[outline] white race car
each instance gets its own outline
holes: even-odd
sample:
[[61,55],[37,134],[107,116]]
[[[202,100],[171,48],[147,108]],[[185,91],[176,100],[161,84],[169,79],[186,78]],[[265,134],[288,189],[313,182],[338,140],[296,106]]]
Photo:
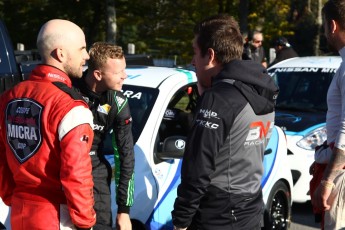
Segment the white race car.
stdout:
[[316,57],[299,57],[286,60],[276,64],[268,69],[269,74],[271,75],[280,89],[276,105],[276,111],[275,124],[280,127],[285,131],[287,138],[288,154],[293,180],[293,202],[303,203],[310,200],[309,187],[309,183],[312,177],[309,173],[309,167],[314,161],[314,152],[315,146],[322,144],[326,139],[326,128],[325,126],[327,107],[326,99],[328,88],[336,70],[340,66],[341,60],[340,56],[320,56]]
[[[157,67],[137,67],[126,69],[128,76],[123,87],[124,94],[128,97],[133,119],[133,135],[135,143],[135,188],[134,203],[130,213],[133,229],[173,229],[171,213],[177,192],[177,187],[180,182],[180,173],[185,142],[188,128],[198,97],[196,82],[197,80],[194,72],[181,69]],[[291,192],[292,186],[292,178],[290,168],[287,162],[287,149],[285,136],[281,128],[275,127],[265,153],[264,166],[265,170],[262,182],[264,200],[266,205],[265,212],[265,229],[288,229],[290,222],[292,198]],[[6,207],[2,206],[0,210],[0,219],[10,230]],[[115,184],[113,179],[111,184],[112,196],[112,204],[114,216],[114,223],[117,210],[114,191]],[[108,161],[114,166],[113,155],[107,155]]]

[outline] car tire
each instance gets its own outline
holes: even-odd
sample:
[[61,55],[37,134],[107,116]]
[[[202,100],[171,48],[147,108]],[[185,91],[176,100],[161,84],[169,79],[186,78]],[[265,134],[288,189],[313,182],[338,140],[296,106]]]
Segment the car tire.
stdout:
[[269,230],[273,229],[280,230],[285,230],[289,229],[290,225],[291,213],[291,198],[290,191],[285,183],[279,180],[273,187],[268,198],[264,213],[264,226],[261,230]]
[[144,224],[138,220],[134,219],[131,219],[132,229],[133,230],[146,230],[146,228]]

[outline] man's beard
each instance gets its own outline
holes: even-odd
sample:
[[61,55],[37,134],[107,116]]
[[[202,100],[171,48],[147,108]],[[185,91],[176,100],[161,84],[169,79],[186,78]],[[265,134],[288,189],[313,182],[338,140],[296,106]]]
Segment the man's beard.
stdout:
[[328,50],[332,53],[337,53],[338,51],[334,44],[335,44],[334,39],[333,40],[330,33],[327,37],[326,35],[327,42],[327,46]]
[[70,65],[66,64],[65,64],[64,68],[66,72],[67,75],[71,78],[80,78],[82,77],[82,73],[79,73],[79,69],[78,68],[74,68],[74,70]]
[[337,53],[338,51],[333,44],[334,43],[328,42],[327,43],[327,47],[329,51],[333,53]]

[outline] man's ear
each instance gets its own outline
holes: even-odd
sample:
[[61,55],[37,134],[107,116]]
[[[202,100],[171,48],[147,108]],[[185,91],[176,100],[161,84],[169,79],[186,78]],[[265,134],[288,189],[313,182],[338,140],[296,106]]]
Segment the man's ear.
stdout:
[[59,62],[63,62],[63,60],[65,56],[65,55],[62,49],[61,48],[57,48],[55,49],[51,52],[51,56],[56,60]]
[[212,64],[212,63],[216,62],[216,56],[214,55],[216,55],[214,50],[212,48],[208,48],[208,55],[209,57],[208,64]]
[[331,20],[330,27],[330,32],[333,33],[337,30],[338,30],[338,24],[335,20]]
[[102,77],[101,71],[99,70],[94,70],[93,73],[94,78],[98,81],[101,81]]

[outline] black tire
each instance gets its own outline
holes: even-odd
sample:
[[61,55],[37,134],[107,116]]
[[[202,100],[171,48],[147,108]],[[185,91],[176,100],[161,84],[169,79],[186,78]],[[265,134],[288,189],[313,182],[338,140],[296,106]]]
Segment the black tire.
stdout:
[[146,230],[146,228],[144,224],[138,220],[134,219],[131,219],[132,229],[133,230]]
[[271,229],[280,230],[285,230],[289,229],[290,225],[291,213],[291,198],[290,191],[285,183],[279,180],[273,187],[268,198],[264,213],[264,226],[261,230],[273,230]]

